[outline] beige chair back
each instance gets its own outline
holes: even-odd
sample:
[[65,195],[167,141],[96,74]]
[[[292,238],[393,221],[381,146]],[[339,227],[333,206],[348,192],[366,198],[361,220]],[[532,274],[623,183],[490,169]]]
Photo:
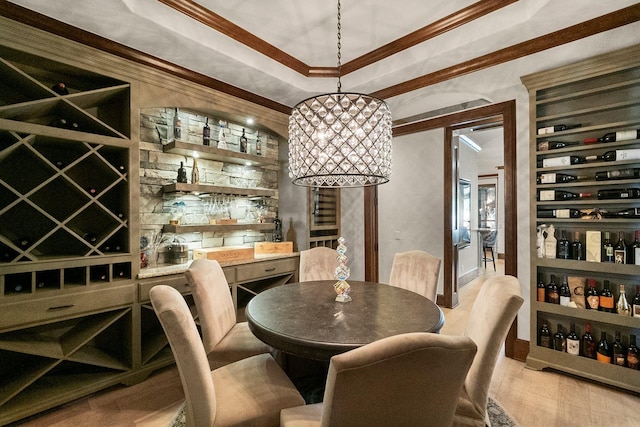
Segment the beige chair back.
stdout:
[[185,395],[186,407],[186,426],[198,425],[207,426],[212,426],[216,416],[216,396],[208,360],[194,320],[188,307],[182,295],[174,288],[164,285],[156,285],[150,291],[150,298],[153,306],[167,337],[175,358]]
[[222,269],[216,260],[198,259],[192,262],[185,274],[190,285],[196,306],[202,332],[202,340],[207,354],[213,351],[216,346],[236,324],[236,312],[228,283]]
[[406,289],[420,294],[432,301],[436,303],[437,289],[441,263],[441,259],[433,256],[426,252],[418,250],[414,250],[395,254],[389,281],[390,285]]
[[335,280],[334,273],[337,266],[337,254],[336,250],[326,247],[320,246],[306,250],[300,251],[300,261],[299,282],[322,280]]
[[459,395],[467,372],[476,353],[476,346],[470,338],[459,336],[447,336],[429,333],[409,333],[385,338],[362,347],[333,357],[330,364],[322,408],[321,423],[322,427],[335,426],[443,426],[451,424]]
[[488,402],[488,392],[497,359],[510,328],[524,300],[521,295],[521,288],[518,279],[509,275],[491,277],[482,285],[472,309],[464,336],[471,338],[478,345],[478,353],[470,369],[465,382],[465,390],[473,404],[480,413],[485,413],[485,409]]

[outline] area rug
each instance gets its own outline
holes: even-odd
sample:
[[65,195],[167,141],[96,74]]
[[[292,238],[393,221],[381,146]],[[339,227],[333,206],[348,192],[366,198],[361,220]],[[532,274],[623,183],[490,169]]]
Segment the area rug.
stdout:
[[[491,425],[491,427],[516,427],[516,424],[512,420],[496,402],[491,398],[489,398],[487,409]],[[185,422],[184,405],[183,405],[172,422],[170,427],[185,427]]]

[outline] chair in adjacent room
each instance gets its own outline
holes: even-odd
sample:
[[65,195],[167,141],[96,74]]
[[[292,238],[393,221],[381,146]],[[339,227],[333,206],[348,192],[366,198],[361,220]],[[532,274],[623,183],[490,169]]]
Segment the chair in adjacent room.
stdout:
[[249,425],[254,426],[278,426],[281,409],[303,405],[304,399],[270,354],[260,354],[224,366],[214,370],[210,369],[205,350],[192,315],[182,295],[175,289],[166,285],[156,285],[150,291],[150,299],[171,346],[178,369],[185,395],[185,415],[187,427],[196,426],[210,427],[215,426]]
[[[496,244],[498,231],[494,229],[482,234],[483,258],[485,271],[486,267],[487,261],[491,261],[493,263],[494,271],[496,271],[495,259],[495,255],[494,250]],[[488,250],[491,255],[491,258],[486,255]]]
[[439,335],[430,333],[408,333],[381,339],[356,349],[332,357],[330,361],[323,402],[299,407],[284,409],[281,413],[281,426],[288,427],[317,426],[347,426],[351,427],[366,426],[450,426],[453,418],[457,400],[467,372],[476,353],[476,345],[468,337]]
[[523,301],[520,284],[516,277],[508,275],[491,277],[482,285],[472,309],[464,336],[471,338],[478,345],[478,352],[468,373],[459,398],[454,419],[454,426],[482,426],[489,425],[486,409],[488,401],[488,392],[497,359],[512,324]]
[[249,328],[247,322],[237,322],[237,316],[227,280],[221,267],[216,260],[199,259],[193,261],[185,274],[192,291],[202,332],[202,339],[212,369],[217,368],[244,358],[263,353],[273,352],[272,348],[255,337]]
[[323,280],[335,280],[334,274],[337,264],[337,251],[328,247],[319,246],[310,249],[301,251],[300,256],[299,281],[301,282]]
[[426,252],[418,250],[414,250],[395,254],[390,276],[389,285],[406,289],[420,294],[432,301],[436,303],[437,287],[441,264],[441,259],[433,256]]

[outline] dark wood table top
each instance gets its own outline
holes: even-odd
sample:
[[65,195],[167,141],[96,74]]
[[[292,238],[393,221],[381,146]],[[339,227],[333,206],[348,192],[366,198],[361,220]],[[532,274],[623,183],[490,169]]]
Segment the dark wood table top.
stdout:
[[252,298],[246,308],[246,314],[250,329],[262,341],[284,352],[311,359],[328,360],[334,355],[347,351],[388,336],[411,332],[439,332],[444,323],[444,315],[436,304],[419,294],[400,288],[373,282],[350,281],[352,302],[345,303],[335,302],[334,280],[286,284],[263,292]]

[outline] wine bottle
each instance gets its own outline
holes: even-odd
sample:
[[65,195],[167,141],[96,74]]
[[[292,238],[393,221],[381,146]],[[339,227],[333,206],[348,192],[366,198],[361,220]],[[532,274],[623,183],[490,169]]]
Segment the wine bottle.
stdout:
[[546,303],[558,304],[560,303],[558,285],[557,287],[555,275],[552,274],[546,290]]
[[537,218],[580,218],[584,215],[580,210],[571,208],[565,209],[537,209]]
[[610,232],[606,231],[604,234],[604,238],[602,246],[602,257],[601,262],[614,262],[614,255],[613,246],[610,239]]
[[564,156],[560,157],[546,158],[541,161],[537,161],[537,167],[547,168],[548,167],[556,167],[573,165],[585,163],[588,159],[585,157],[572,155],[570,156]]
[[598,344],[596,358],[599,362],[611,364],[612,360],[611,359],[611,351],[607,339],[605,331],[601,331],[601,338]]
[[177,140],[181,140],[181,121],[179,117],[178,109],[176,106],[174,113],[173,119],[173,123],[174,139]]
[[575,141],[571,142],[559,141],[542,141],[537,143],[537,151],[546,151],[564,148],[571,146],[578,145],[579,143]]
[[629,264],[640,265],[640,230],[634,230],[634,240],[630,248],[629,255]]
[[92,244],[95,244],[98,240],[97,236],[95,234],[91,233],[84,233],[83,236],[84,239],[88,242]]
[[623,284],[619,284],[619,292],[618,301],[616,306],[616,310],[618,314],[625,316],[631,316],[631,308],[627,300],[626,295],[625,288]]
[[539,332],[539,344],[541,347],[550,348],[550,349],[553,347],[551,334],[546,322],[543,322]]
[[200,181],[199,169],[197,163],[197,159],[195,156],[193,159],[193,164],[191,178],[191,183],[194,184],[198,184]]
[[565,352],[566,352],[566,340],[565,336],[563,332],[562,325],[558,323],[557,328],[557,332],[554,334],[553,339],[553,348],[558,351]]
[[537,301],[542,302],[546,302],[546,285],[544,284],[543,277],[541,273],[538,274],[537,291]]
[[640,318],[640,285],[636,285],[636,294],[633,298],[631,304],[631,309],[632,313],[630,314],[634,317],[636,317]]
[[606,218],[640,218],[640,208],[628,208],[619,211],[613,212],[606,212],[602,215]]
[[634,334],[630,334],[629,339],[629,346],[627,350],[627,366],[628,368],[637,370],[640,369],[640,351],[636,344],[636,337]]
[[182,160],[180,163],[180,167],[178,168],[177,177],[177,182],[180,183],[187,183],[187,176],[186,171],[184,167]]
[[612,346],[612,361],[615,365],[624,367],[626,364],[626,360],[624,348],[620,340],[621,339],[619,331],[615,331],[615,340]]
[[596,358],[596,344],[591,334],[591,327],[590,323],[586,323],[585,328],[585,332],[582,337],[581,342],[582,340],[582,355],[587,358],[594,359]]
[[262,154],[262,143],[260,139],[259,132],[257,132],[256,141],[256,155],[261,156]]
[[538,190],[537,197],[537,201],[554,201],[578,199],[586,198],[591,197],[591,193],[574,193],[562,190]]
[[545,239],[545,258],[556,258],[557,250],[557,240],[555,236],[555,227],[550,224],[547,230],[547,235]]
[[581,124],[560,124],[558,125],[550,126],[539,128],[538,129],[537,134],[539,135],[548,134],[561,131],[577,128],[581,127]]
[[243,127],[242,132],[242,134],[240,138],[240,152],[243,153],[247,153],[247,149],[248,141],[245,134],[245,130]]
[[575,260],[584,260],[584,254],[583,245],[580,240],[580,235],[579,231],[574,231],[574,239],[571,245],[571,258]]
[[632,160],[636,160],[640,159],[640,149],[621,149],[617,150],[611,150],[606,152],[602,155],[593,155],[585,157],[586,161],[617,161]]
[[69,91],[65,83],[63,82],[59,82],[54,85],[50,88],[59,95],[68,95]]
[[629,130],[625,131],[622,131],[606,133],[606,134],[599,138],[589,138],[584,140],[584,143],[588,144],[597,142],[604,143],[637,139],[640,139],[640,130]]
[[571,300],[571,293],[569,285],[568,286],[567,276],[565,275],[562,280],[561,284],[559,288],[559,301],[560,305],[564,306],[568,306]]
[[31,246],[32,242],[30,238],[25,236],[23,236],[17,239],[16,239],[14,243],[21,249],[24,250],[28,249]]
[[586,176],[577,176],[568,174],[560,173],[542,173],[537,176],[537,184],[567,183],[576,181],[582,179],[586,178]]
[[630,168],[624,169],[606,171],[595,172],[595,178],[597,181],[606,180],[632,179],[636,178],[640,178],[640,168]]
[[623,189],[610,189],[598,190],[597,198],[601,200],[622,199],[633,199],[640,198],[640,189],[636,188],[627,188]]
[[599,304],[599,310],[604,312],[615,313],[614,302],[614,298],[612,293],[610,289],[610,285],[609,280],[604,280],[603,285],[603,289],[600,295]]
[[561,236],[557,244],[558,245],[557,250],[557,258],[562,259],[570,259],[570,244],[567,238],[566,239],[566,234],[565,230],[561,230]]
[[592,278],[588,278],[588,287],[586,297],[586,308],[588,309],[599,310],[599,303],[600,297],[598,292],[595,286],[595,280]]
[[626,244],[624,240],[624,233],[619,231],[619,238],[613,249],[614,253],[614,262],[618,264],[627,264],[627,248]]
[[566,350],[568,354],[575,355],[579,355],[580,351],[580,341],[575,331],[575,323],[571,321],[570,326],[570,330],[566,338]]
[[203,145],[206,146],[210,146],[210,134],[211,130],[209,125],[208,124],[208,117],[206,117],[205,120],[205,124],[203,128]]

